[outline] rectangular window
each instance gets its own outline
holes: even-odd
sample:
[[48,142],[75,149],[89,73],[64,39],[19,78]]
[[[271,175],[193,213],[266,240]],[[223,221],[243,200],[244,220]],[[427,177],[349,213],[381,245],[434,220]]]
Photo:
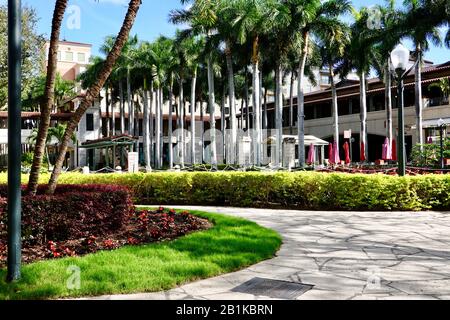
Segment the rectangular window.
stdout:
[[86,61],[86,57],[85,53],[78,53],[77,56],[78,62],[83,63],[87,62]]
[[326,75],[322,74],[320,78],[320,84],[323,85],[329,85],[330,83],[330,79],[329,75]]
[[86,130],[89,131],[94,131],[94,115],[92,114],[86,114]]
[[73,53],[73,52],[68,51],[66,52],[65,53],[65,60],[68,61],[72,62],[74,60]]

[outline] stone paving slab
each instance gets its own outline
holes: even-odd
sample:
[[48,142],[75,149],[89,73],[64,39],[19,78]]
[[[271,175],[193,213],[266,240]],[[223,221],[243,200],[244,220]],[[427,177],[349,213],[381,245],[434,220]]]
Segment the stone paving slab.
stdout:
[[283,236],[283,245],[274,259],[262,262],[241,271],[191,283],[165,292],[126,295],[104,296],[95,299],[150,299],[249,300],[269,299],[269,297],[233,292],[232,289],[256,277],[314,285],[312,289],[301,295],[297,299],[331,299],[335,300],[352,299],[450,299],[450,214],[434,212],[415,213],[411,212],[320,212],[285,210],[247,209],[211,207],[194,207],[184,206],[183,209],[194,209],[242,217],[256,222],[261,225],[278,231]]

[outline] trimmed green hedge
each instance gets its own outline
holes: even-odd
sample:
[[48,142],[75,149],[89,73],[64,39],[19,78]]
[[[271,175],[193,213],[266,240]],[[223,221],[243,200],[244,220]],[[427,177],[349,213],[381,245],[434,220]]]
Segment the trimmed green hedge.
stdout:
[[[74,174],[62,174],[60,184],[115,184],[127,186],[134,191],[136,203],[150,205],[207,205],[249,207],[282,208],[325,210],[450,210],[450,175],[431,175],[402,177],[381,175],[335,174],[310,172],[286,173],[262,173],[254,172],[242,173],[238,172],[198,173],[184,173],[119,174],[94,174],[90,175]],[[42,182],[49,178],[44,176]]]

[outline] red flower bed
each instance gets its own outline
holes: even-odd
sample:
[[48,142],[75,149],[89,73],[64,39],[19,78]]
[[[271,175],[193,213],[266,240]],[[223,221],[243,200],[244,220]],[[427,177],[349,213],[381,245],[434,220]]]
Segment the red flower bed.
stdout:
[[[134,207],[129,190],[124,187],[103,185],[88,185],[84,186],[74,185],[63,185],[58,187],[54,195],[45,195],[43,186],[39,188],[38,196],[24,196],[22,202],[22,237],[24,245],[43,245],[50,241],[62,241],[76,239],[91,236],[106,236],[123,228],[128,222],[134,211]],[[6,186],[0,186],[0,242],[6,239],[7,212],[6,193]]]
[[[120,229],[106,235],[100,236],[91,235],[74,239],[68,239],[61,241],[49,240],[44,244],[24,245],[22,252],[24,261],[28,263],[39,260],[72,256],[78,256],[103,250],[111,250],[128,245],[137,245],[166,240],[171,240],[194,231],[204,230],[210,228],[211,224],[206,220],[192,215],[187,212],[183,212],[178,214],[173,210],[167,210],[160,208],[156,211],[137,211],[132,214],[126,224]],[[4,267],[6,263],[6,243],[5,239],[0,239],[0,267]]]

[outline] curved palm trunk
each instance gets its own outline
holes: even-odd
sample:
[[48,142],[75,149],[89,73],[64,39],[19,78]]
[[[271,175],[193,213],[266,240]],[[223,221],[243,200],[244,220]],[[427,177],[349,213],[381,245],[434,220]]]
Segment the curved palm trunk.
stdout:
[[419,61],[416,66],[415,71],[415,104],[416,118],[417,136],[417,140],[420,145],[420,149],[423,150],[424,139],[423,130],[423,111],[422,88],[422,74],[421,76],[422,68],[422,64],[423,54],[420,44],[417,47],[417,58]]
[[191,98],[190,105],[191,111],[190,109],[191,117],[191,162],[194,166],[196,163],[196,158],[195,160],[196,150],[196,143],[195,136],[196,132],[195,119],[195,114],[196,98],[195,96],[196,92],[197,72],[197,68],[195,68],[191,82]]
[[366,86],[366,75],[364,71],[360,73],[360,104],[361,108],[360,113],[360,147],[363,148],[363,152],[365,156],[366,161],[369,161],[368,157],[367,134],[367,109]]
[[51,111],[53,107],[55,81],[56,75],[58,44],[62,22],[68,1],[66,0],[57,0],[55,6],[52,22],[52,29],[48,57],[47,76],[44,97],[44,103],[42,104],[41,111],[39,129],[36,140],[33,161],[29,178],[27,192],[32,195],[36,195],[40,172],[45,154],[47,135],[51,120]]
[[339,150],[339,117],[338,110],[337,95],[336,88],[334,80],[334,71],[332,66],[330,66],[330,79],[332,95],[332,104],[333,116],[334,136],[334,141]]
[[299,167],[303,168],[305,165],[305,142],[304,138],[305,134],[304,124],[305,120],[304,109],[304,85],[305,77],[304,75],[306,66],[308,49],[309,41],[309,33],[303,33],[303,46],[300,61],[298,72],[298,82],[297,105],[297,111],[298,147],[299,163]]
[[215,131],[216,127],[215,120],[215,98],[214,79],[214,75],[212,65],[212,59],[210,55],[207,62],[208,76],[209,105],[210,107],[210,126],[211,148],[211,164],[213,168],[217,170],[217,161],[216,140],[216,136]]
[[390,144],[390,148],[392,146],[393,136],[393,131],[392,110],[392,92],[391,88],[392,84],[391,81],[391,77],[389,67],[389,60],[385,71],[385,99],[386,119],[387,123],[386,128],[387,132],[386,133]]
[[275,72],[276,92],[275,94],[276,122],[276,166],[282,168],[283,142],[282,136],[283,134],[283,106],[282,83],[282,69],[281,64],[277,63]]
[[230,101],[230,122],[231,136],[229,156],[230,156],[229,163],[237,164],[237,153],[238,148],[236,148],[237,140],[237,131],[236,110],[236,106],[235,87],[233,66],[231,48],[229,41],[227,41],[227,46],[225,51],[226,57],[227,68],[228,84],[228,93]]
[[51,176],[48,187],[48,193],[53,194],[56,188],[58,179],[60,175],[67,150],[70,141],[82,117],[94,100],[99,94],[101,89],[104,85],[121,53],[123,47],[128,38],[131,29],[133,25],[142,0],[130,0],[127,13],[120,31],[110,52],[107,57],[105,62],[97,78],[97,80],[88,90],[79,107],[72,116],[71,119],[66,128],[63,139],[59,148],[59,152],[57,158],[54,169]]
[[120,80],[119,83],[119,90],[120,108],[120,128],[121,134],[125,134],[126,129],[125,124],[125,108],[124,104],[123,85],[122,80]]
[[253,42],[253,54],[252,58],[253,70],[252,84],[253,88],[253,111],[254,115],[253,132],[254,147],[253,149],[255,154],[254,161],[254,165],[259,166],[261,165],[261,145],[262,141],[261,130],[261,123],[260,118],[261,114],[260,105],[261,87],[260,89],[259,58],[259,38],[260,37],[256,36]]

